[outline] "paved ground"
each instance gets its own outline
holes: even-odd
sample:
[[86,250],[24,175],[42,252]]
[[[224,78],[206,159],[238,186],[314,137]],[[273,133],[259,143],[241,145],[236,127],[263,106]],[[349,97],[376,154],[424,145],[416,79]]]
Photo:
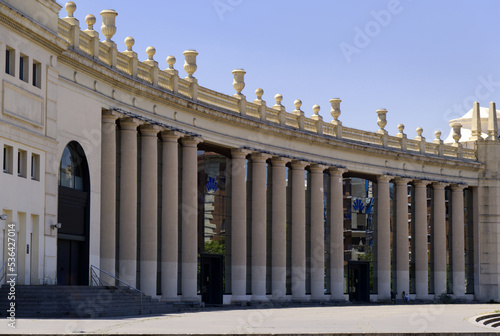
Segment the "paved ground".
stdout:
[[361,306],[351,306],[288,308],[275,309],[266,307],[252,309],[216,310],[207,308],[202,311],[143,317],[103,319],[16,319],[16,329],[9,328],[7,319],[0,320],[0,333],[5,334],[176,334],[284,334],[357,333],[369,334],[374,333],[440,333],[444,332],[455,333],[491,333],[496,330],[472,323],[474,316],[500,310],[500,305],[487,304],[455,305],[411,305]]

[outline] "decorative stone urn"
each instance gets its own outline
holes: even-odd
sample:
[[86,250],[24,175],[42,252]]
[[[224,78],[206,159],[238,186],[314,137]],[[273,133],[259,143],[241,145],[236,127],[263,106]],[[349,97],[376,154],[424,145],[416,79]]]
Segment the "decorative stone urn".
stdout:
[[118,14],[116,11],[112,10],[104,10],[99,13],[102,17],[102,22],[101,31],[106,38],[106,42],[114,42],[110,39],[115,35],[117,29],[115,25],[115,21],[116,17]]
[[185,57],[184,69],[188,75],[189,78],[194,78],[193,75],[196,70],[197,70],[196,57],[198,54],[198,52],[194,50],[187,50],[182,53]]
[[281,103],[283,99],[283,96],[280,94],[276,94],[274,97],[276,103],[275,106],[282,106]]
[[460,144],[459,143],[460,138],[461,140],[461,132],[462,124],[460,123],[455,123],[453,124],[452,125],[453,134],[452,136],[455,141],[454,145]]
[[338,121],[338,117],[340,116],[341,112],[340,107],[341,99],[337,98],[332,98],[334,99],[330,99],[331,107],[331,114],[334,120],[334,121]]
[[386,116],[387,112],[387,110],[385,109],[378,109],[376,112],[378,116],[377,125],[381,128],[376,132],[381,134],[385,134],[388,132],[384,129],[387,124]]
[[237,94],[237,95],[241,95],[241,92],[244,88],[245,87],[244,76],[246,73],[247,72],[242,69],[236,69],[232,71],[232,73],[234,77],[233,84],[233,88],[236,90]]

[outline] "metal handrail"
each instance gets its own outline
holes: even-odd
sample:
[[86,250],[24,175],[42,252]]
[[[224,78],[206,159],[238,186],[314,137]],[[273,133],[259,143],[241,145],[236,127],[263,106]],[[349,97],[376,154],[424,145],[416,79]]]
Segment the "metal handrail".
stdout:
[[[145,295],[143,292],[131,285],[125,282],[105,271],[93,265],[91,265],[91,285],[92,287],[95,283],[95,286],[102,286],[106,285],[111,286],[119,290],[120,290],[120,286],[116,286],[113,284],[108,283],[102,280],[100,276],[97,273],[97,271],[101,272],[112,278],[117,282],[124,285],[130,289],[140,294],[140,313],[142,316],[143,308],[143,295]],[[133,298],[137,298],[135,297],[131,295]],[[125,293],[130,294],[125,291]]]
[[6,276],[6,272],[5,265],[6,265],[8,261],[5,261],[0,269],[0,284],[1,286],[2,282]]

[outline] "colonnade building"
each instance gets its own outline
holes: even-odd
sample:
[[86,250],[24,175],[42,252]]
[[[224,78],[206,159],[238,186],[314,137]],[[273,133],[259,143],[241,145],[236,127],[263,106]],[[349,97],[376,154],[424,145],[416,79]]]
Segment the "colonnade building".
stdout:
[[114,42],[116,11],[102,10],[102,36],[94,27],[97,17],[87,14],[83,29],[75,16],[76,4],[68,1],[60,18],[61,6],[52,0],[0,0],[0,79],[1,83],[0,144],[3,148],[0,209],[8,218],[0,223],[0,261],[8,260],[7,240],[11,223],[16,225],[18,283],[30,285],[90,285],[93,272],[103,278],[113,276],[151,296],[170,301],[220,303],[251,301],[390,300],[392,293],[409,292],[414,300],[432,301],[445,294],[461,300],[500,301],[499,240],[500,179],[498,175],[500,147],[496,107],[492,102],[487,117],[476,103],[470,116],[470,136],[462,139],[459,119],[451,124],[451,143],[444,143],[438,130],[433,139],[426,139],[420,127],[415,138],[408,137],[402,124],[394,136],[385,129],[388,111],[380,109],[372,114],[380,129],[375,133],[347,127],[341,123],[341,99],[329,99],[332,121],[324,121],[316,104],[311,118],[305,116],[300,99],[295,101],[295,109],[287,112],[278,93],[269,105],[263,99],[263,89],[256,89],[254,99],[243,95],[245,70],[233,70],[235,95],[226,95],[201,86],[195,76],[197,51],[184,51],[184,75],[179,74],[174,56],[168,56],[166,70],[159,67],[153,46],[146,49],[147,59],[141,62],[133,49],[134,38],[127,38],[123,47]]

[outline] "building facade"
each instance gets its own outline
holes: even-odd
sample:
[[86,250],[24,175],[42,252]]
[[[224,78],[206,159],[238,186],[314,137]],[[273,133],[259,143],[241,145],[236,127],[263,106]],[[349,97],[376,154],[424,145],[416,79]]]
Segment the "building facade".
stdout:
[[125,39],[125,52],[114,43],[116,11],[102,10],[102,36],[93,27],[97,18],[88,14],[84,31],[75,17],[76,4],[66,3],[67,16],[60,18],[61,6],[52,0],[0,0],[0,64],[5,66],[0,73],[1,86],[0,140],[3,151],[0,209],[8,218],[0,223],[0,260],[7,261],[9,224],[16,226],[18,284],[90,285],[92,265],[102,277],[115,277],[153,297],[171,301],[223,303],[250,301],[389,300],[392,293],[409,292],[415,300],[433,301],[445,293],[462,300],[500,301],[499,237],[500,213],[500,144],[494,103],[485,120],[477,103],[470,114],[470,137],[461,139],[461,124],[453,120],[450,144],[442,142],[440,132],[429,142],[418,129],[416,139],[408,139],[401,124],[393,137],[385,130],[387,110],[377,110],[379,131],[369,132],[343,126],[339,98],[330,99],[333,121],[324,122],[317,105],[311,118],[306,118],[297,99],[294,111],[287,112],[278,93],[270,107],[263,99],[263,90],[257,88],[255,100],[243,95],[245,70],[233,70],[235,95],[229,96],[198,85],[195,75],[197,51],[184,51],[186,78],[179,77],[174,56],[167,57],[168,68],[162,71],[154,59],[155,48],[147,48],[148,60],[140,61],[133,50],[134,38]]

